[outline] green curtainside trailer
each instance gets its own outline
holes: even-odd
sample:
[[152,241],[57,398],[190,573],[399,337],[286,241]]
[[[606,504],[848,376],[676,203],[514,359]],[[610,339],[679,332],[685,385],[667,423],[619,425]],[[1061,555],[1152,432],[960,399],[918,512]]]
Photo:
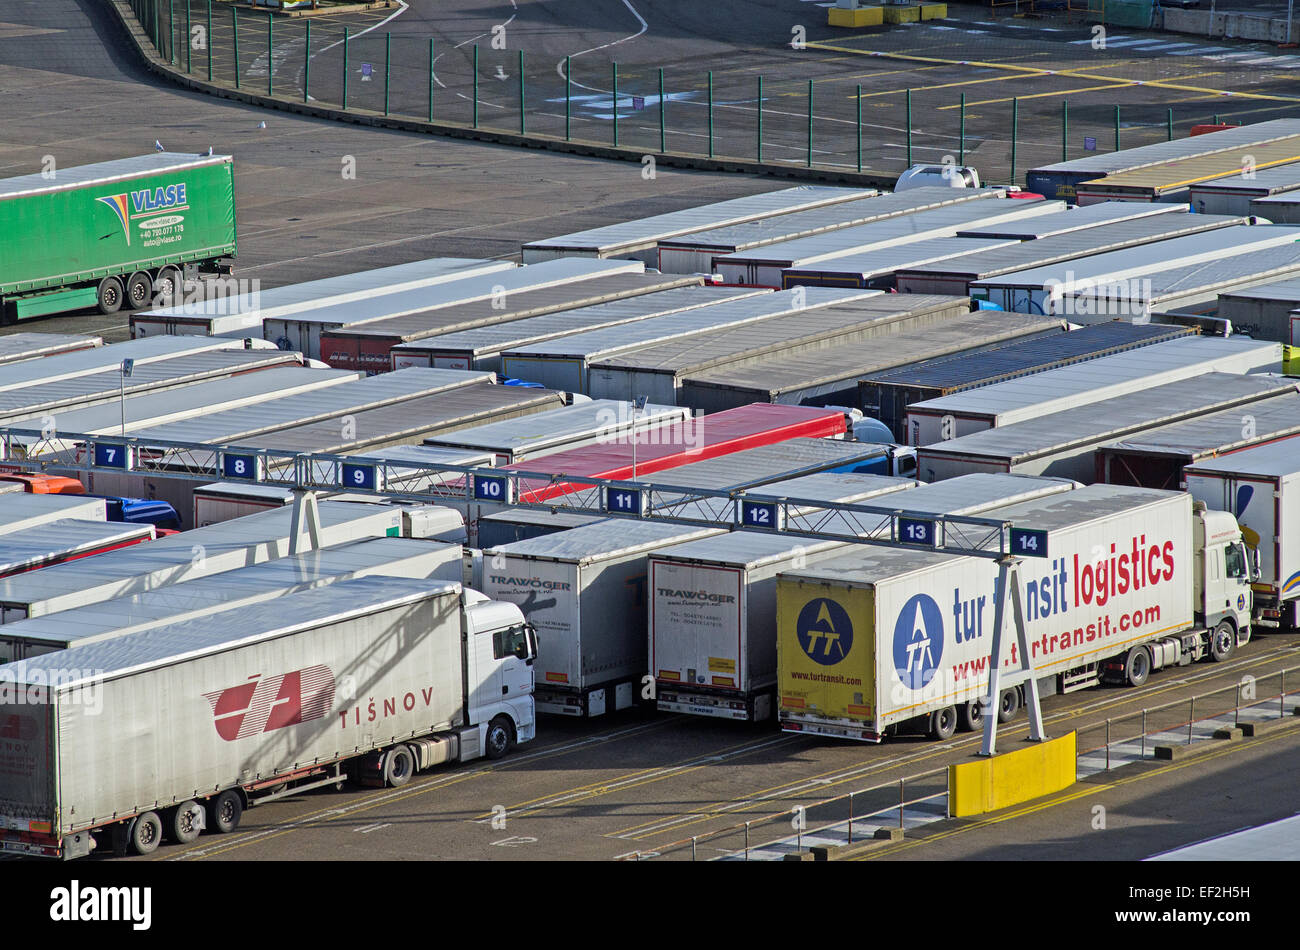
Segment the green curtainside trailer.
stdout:
[[0,180],[0,313],[7,322],[94,306],[106,313],[175,301],[182,293],[185,281],[196,279],[201,271],[230,272],[236,245],[233,163],[231,156],[159,153]]

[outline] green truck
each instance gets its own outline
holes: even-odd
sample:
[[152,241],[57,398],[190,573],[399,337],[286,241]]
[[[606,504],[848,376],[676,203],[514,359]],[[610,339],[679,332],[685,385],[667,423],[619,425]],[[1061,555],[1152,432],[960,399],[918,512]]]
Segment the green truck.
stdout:
[[94,306],[103,314],[177,301],[187,280],[195,280],[201,270],[229,273],[236,246],[233,164],[231,156],[157,153],[0,180],[0,313],[5,323]]

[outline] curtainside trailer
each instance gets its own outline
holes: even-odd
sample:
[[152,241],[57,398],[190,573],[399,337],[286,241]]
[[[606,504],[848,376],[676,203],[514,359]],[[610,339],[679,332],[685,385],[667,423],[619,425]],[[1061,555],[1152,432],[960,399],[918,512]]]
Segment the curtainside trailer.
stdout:
[[[1108,679],[1140,687],[1154,670],[1204,659],[1225,660],[1251,636],[1251,573],[1241,533],[1231,515],[1197,506],[1187,494],[1099,485],[984,513],[1046,534],[1044,556],[1021,561],[1018,586],[1031,656],[1018,657],[1015,638],[1002,663],[1028,661],[1044,695],[1075,691]],[[995,559],[882,547],[778,576],[777,595],[779,721],[784,731],[869,741],[904,732],[920,732],[947,741],[958,727],[978,730],[984,717],[999,572]],[[1023,702],[1021,685],[1003,689],[994,707],[1001,722],[1012,720]]]
[[41,569],[152,541],[156,535],[153,525],[67,518],[45,523],[34,531],[0,535],[0,578],[12,578]]
[[366,785],[400,787],[429,765],[499,757],[535,735],[531,679],[536,640],[516,607],[492,602],[455,584],[372,577],[351,580],[218,614],[0,666],[0,722],[6,723],[6,740],[0,751],[0,848],[11,853],[68,859],[103,850],[118,854],[155,852],[165,834],[178,843],[194,842],[202,832],[231,833],[249,805],[351,779]]
[[1245,175],[1240,167],[1234,174],[1190,185],[1190,202],[1198,213],[1251,215],[1258,214],[1268,217],[1254,205],[1255,200],[1269,198],[1300,189],[1300,164],[1289,164],[1252,171]]
[[1272,340],[1291,345],[1300,344],[1300,317],[1296,312],[1300,307],[1300,278],[1290,278],[1282,281],[1252,285],[1242,288],[1221,291],[1218,296],[1217,316],[1230,323],[1234,333],[1245,334],[1258,339]]
[[143,307],[156,298],[171,302],[181,293],[183,281],[194,279],[202,269],[229,273],[236,246],[233,160],[230,156],[160,153],[15,177],[0,182],[0,311],[7,322],[95,306],[103,315]]

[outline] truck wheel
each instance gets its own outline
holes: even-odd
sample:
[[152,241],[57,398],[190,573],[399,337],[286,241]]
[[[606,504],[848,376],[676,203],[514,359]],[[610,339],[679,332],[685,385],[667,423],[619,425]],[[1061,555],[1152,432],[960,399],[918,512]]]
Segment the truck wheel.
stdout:
[[490,722],[487,729],[485,754],[486,758],[493,760],[500,759],[514,746],[514,736],[513,727],[508,717],[503,715],[495,718]]
[[99,284],[97,292],[97,308],[101,314],[108,315],[118,312],[123,305],[124,293],[122,282],[118,277],[105,277]]
[[949,739],[955,734],[957,723],[957,711],[955,707],[949,706],[935,711],[930,715],[929,733],[932,738],[942,741]]
[[162,837],[162,823],[157,813],[151,811],[139,815],[133,822],[129,833],[130,847],[136,854],[145,855],[152,853],[158,848]]
[[1212,630],[1210,638],[1210,653],[1212,660],[1217,662],[1226,660],[1235,652],[1237,636],[1235,626],[1229,621],[1223,620]]
[[1148,680],[1151,670],[1151,657],[1147,648],[1140,646],[1131,649],[1125,657],[1124,674],[1126,685],[1133,687],[1140,687]]
[[182,292],[182,278],[180,270],[171,266],[167,266],[160,269],[157,277],[153,284],[153,288],[160,304],[164,306],[173,306]]
[[1008,723],[1017,717],[1020,706],[1020,696],[1016,689],[1012,688],[1002,691],[1000,697],[998,715],[998,723]]
[[983,704],[977,699],[963,704],[958,707],[958,727],[963,731],[969,732],[978,731],[982,728],[983,720]]
[[207,828],[217,833],[225,834],[234,831],[237,827],[242,816],[243,802],[239,793],[233,789],[228,789],[207,802]]
[[389,750],[385,756],[384,771],[384,784],[388,787],[396,788],[403,786],[409,782],[414,774],[414,758],[409,748],[403,744]]
[[172,841],[181,844],[191,843],[199,837],[204,825],[203,809],[195,801],[190,800],[176,807],[170,815],[169,828],[169,834]]
[[136,272],[130,276],[125,285],[125,296],[124,305],[131,310],[137,310],[142,308],[150,302],[153,291],[153,282],[147,272]]

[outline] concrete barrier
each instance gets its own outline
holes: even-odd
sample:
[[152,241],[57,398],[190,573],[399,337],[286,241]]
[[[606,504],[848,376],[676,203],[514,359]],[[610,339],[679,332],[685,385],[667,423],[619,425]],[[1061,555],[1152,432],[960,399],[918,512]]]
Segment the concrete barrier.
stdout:
[[1067,735],[989,758],[949,766],[949,795],[950,815],[956,818],[973,816],[1001,809],[1062,790],[1076,782],[1076,734],[1072,732]]

